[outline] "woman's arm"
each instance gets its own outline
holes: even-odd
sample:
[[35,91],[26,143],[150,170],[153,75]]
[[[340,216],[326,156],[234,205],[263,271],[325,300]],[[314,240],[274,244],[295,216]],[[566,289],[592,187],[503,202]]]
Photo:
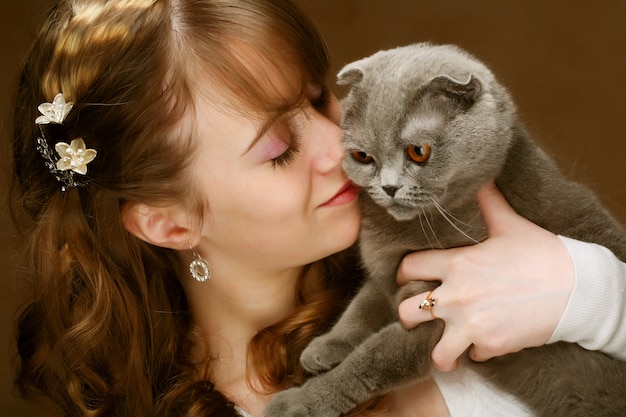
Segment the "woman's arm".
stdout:
[[[626,325],[624,285],[626,281],[626,266],[618,260],[605,248],[558,237],[518,215],[508,204],[494,184],[481,190],[478,199],[489,230],[489,238],[480,244],[462,248],[415,252],[405,257],[398,271],[398,282],[402,284],[412,280],[437,280],[443,283],[431,294],[437,301],[432,313],[446,322],[444,334],[432,353],[434,365],[443,371],[454,369],[457,359],[469,348],[471,358],[478,361],[559,340],[567,340],[626,359]],[[411,327],[432,319],[430,312],[418,308],[428,294],[421,294],[404,301],[400,306],[399,313],[404,326]],[[586,296],[591,286],[594,290],[592,298]]]

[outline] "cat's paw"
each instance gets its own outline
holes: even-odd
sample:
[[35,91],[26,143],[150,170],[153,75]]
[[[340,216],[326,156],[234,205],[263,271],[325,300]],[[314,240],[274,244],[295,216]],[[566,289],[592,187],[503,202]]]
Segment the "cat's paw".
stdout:
[[332,411],[326,408],[323,400],[317,402],[313,401],[299,388],[292,388],[279,393],[274,396],[263,412],[263,417],[339,417],[340,414]]
[[341,362],[355,349],[348,341],[324,335],[313,340],[302,353],[300,358],[300,362],[304,369],[311,373],[316,374],[328,371]]

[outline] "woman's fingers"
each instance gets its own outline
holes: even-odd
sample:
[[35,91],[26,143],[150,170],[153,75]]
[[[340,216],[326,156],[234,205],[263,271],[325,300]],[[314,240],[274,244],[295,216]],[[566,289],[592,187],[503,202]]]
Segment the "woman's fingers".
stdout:
[[432,361],[434,366],[441,371],[447,372],[456,368],[458,362],[458,358],[461,357],[470,345],[470,343],[461,330],[455,326],[446,325],[443,335],[441,339],[434,348],[431,355]]
[[[453,317],[448,320],[445,300],[445,294],[437,288],[431,292],[422,293],[409,298],[400,303],[398,310],[400,320],[404,327],[409,328],[413,328],[422,323],[435,319],[442,319],[447,323],[441,339],[435,347],[432,353],[432,358],[434,366],[443,371],[448,371],[454,369],[457,364],[457,358],[465,352],[470,344],[463,330]],[[440,294],[444,295],[440,299]]]
[[450,261],[456,252],[456,249],[447,249],[445,250],[424,250],[411,253],[405,256],[400,264],[397,274],[397,281],[398,285],[404,285],[411,281],[421,280],[426,281],[441,281],[441,278],[446,276],[450,265]]
[[441,318],[434,315],[434,309],[438,306],[437,302],[438,300],[433,291],[431,292],[426,292],[406,299],[401,302],[398,308],[398,312],[401,324],[408,329],[414,328],[421,323],[432,320],[435,318]]
[[483,347],[479,347],[474,345],[473,344],[469,350],[469,355],[472,360],[478,362],[483,362],[493,358],[502,354],[503,351],[507,353],[512,353],[509,349],[505,349],[503,346],[499,349],[495,349]]

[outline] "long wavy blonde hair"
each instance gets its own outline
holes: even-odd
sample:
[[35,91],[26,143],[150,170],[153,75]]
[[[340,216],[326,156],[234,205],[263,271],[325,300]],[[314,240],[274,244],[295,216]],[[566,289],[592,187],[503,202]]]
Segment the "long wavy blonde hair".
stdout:
[[[182,201],[200,217],[205,205],[201,192],[193,187],[186,168],[194,146],[193,131],[182,128],[180,121],[191,110],[196,92],[194,81],[199,73],[209,76],[253,113],[260,114],[275,107],[268,87],[232,49],[233,41],[250,46],[274,65],[274,69],[296,68],[302,76],[302,90],[307,83],[324,84],[329,63],[324,43],[309,20],[287,0],[64,0],[54,6],[27,59],[19,83],[14,114],[12,214],[24,240],[22,277],[32,283],[32,297],[23,307],[17,321],[18,366],[15,387],[20,394],[44,404],[50,412],[66,416],[236,416],[232,403],[214,388],[210,379],[199,378],[190,357],[195,341],[186,299],[175,272],[182,268],[174,251],[148,245],[126,231],[119,215],[125,204],[138,202],[149,204]],[[326,327],[358,280],[351,254],[344,253],[319,262],[321,280],[312,292],[301,288],[298,298],[300,305],[291,317],[259,333],[249,345],[250,362],[260,371],[267,389],[276,390],[301,382],[304,377],[297,358],[308,341]],[[46,167],[37,149],[37,106],[60,92],[75,106],[62,125],[46,127],[45,136],[50,145],[80,137],[98,153],[88,170],[88,185],[60,192],[60,185]]]

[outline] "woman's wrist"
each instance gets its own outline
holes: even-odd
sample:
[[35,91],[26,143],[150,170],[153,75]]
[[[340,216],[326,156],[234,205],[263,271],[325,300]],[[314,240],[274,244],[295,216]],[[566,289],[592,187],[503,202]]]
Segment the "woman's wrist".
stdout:
[[602,246],[559,236],[566,246],[574,264],[575,272],[575,286],[563,315],[549,342],[565,341],[578,344],[586,349],[599,350],[618,358],[626,360],[626,265],[614,256],[611,251]]

